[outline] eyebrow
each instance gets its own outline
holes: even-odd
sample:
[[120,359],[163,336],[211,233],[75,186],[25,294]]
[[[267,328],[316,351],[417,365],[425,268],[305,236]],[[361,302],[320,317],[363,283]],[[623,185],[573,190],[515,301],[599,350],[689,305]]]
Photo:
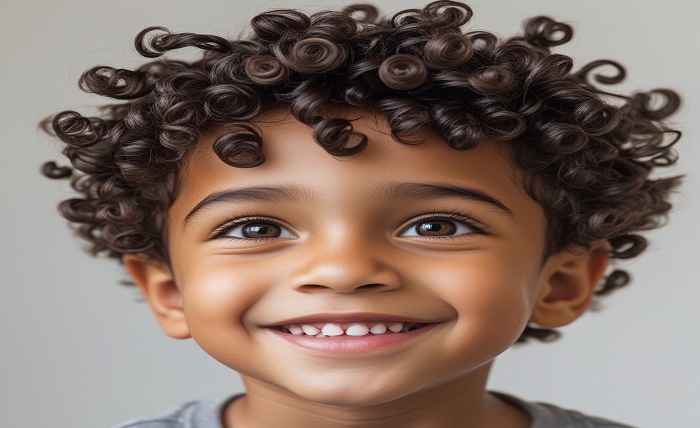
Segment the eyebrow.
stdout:
[[185,217],[183,221],[185,225],[202,210],[214,204],[246,201],[261,200],[285,202],[290,201],[297,201],[300,199],[307,199],[308,193],[298,187],[292,186],[280,187],[253,186],[245,188],[226,190],[210,194],[198,203]]
[[505,204],[496,198],[482,191],[473,188],[448,184],[414,183],[403,183],[384,189],[389,197],[398,199],[409,198],[419,199],[423,198],[450,197],[458,197],[486,203],[498,208],[510,216],[514,217],[513,211]]

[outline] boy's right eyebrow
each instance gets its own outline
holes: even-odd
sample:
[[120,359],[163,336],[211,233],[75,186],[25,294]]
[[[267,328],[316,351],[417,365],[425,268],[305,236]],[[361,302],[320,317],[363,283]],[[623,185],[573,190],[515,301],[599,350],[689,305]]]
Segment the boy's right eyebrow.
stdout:
[[209,195],[199,202],[185,217],[182,223],[186,226],[189,221],[199,213],[202,209],[217,203],[246,201],[257,200],[280,201],[297,201],[301,199],[308,199],[308,192],[299,187],[293,186],[278,187],[258,186],[252,186],[243,188],[219,191]]

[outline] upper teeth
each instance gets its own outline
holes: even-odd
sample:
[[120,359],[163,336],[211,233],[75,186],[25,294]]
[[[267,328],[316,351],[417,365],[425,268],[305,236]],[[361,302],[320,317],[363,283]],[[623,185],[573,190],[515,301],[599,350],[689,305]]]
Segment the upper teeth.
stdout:
[[339,326],[334,324],[326,324],[321,328],[321,333],[325,335],[326,336],[338,336],[343,334],[344,333],[343,329]]
[[358,324],[356,323],[351,325],[346,329],[345,334],[349,336],[362,336],[366,335],[371,331],[370,328],[363,324]]
[[388,331],[398,333],[408,331],[410,328],[419,326],[422,324],[395,322],[385,323],[381,322],[363,323],[356,322],[346,325],[335,323],[311,324],[293,324],[281,326],[290,333],[298,336],[303,335],[321,337],[329,337],[345,335],[350,336],[365,336],[369,334],[377,335],[384,334]]

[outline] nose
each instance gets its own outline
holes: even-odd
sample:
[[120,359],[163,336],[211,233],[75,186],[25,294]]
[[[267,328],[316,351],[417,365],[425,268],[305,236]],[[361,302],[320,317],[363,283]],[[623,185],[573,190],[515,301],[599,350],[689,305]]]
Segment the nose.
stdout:
[[386,262],[377,245],[365,244],[353,239],[334,239],[332,244],[326,244],[318,242],[311,244],[305,249],[306,253],[300,256],[298,268],[290,275],[289,284],[295,290],[306,293],[334,291],[340,293],[351,293],[363,291],[389,291],[400,287],[400,277],[398,272]]

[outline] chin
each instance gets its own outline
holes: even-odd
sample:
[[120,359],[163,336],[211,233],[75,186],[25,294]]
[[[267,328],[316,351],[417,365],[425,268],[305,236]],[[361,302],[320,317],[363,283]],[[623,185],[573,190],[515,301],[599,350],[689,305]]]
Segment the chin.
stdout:
[[290,392],[307,400],[331,406],[356,407],[363,407],[383,404],[400,398],[411,393],[406,386],[402,387],[395,382],[386,382],[382,385],[376,382],[372,383],[362,376],[357,376],[353,379],[341,382],[337,379],[331,380],[321,377],[309,382],[305,382],[303,386],[296,388],[288,388]]

